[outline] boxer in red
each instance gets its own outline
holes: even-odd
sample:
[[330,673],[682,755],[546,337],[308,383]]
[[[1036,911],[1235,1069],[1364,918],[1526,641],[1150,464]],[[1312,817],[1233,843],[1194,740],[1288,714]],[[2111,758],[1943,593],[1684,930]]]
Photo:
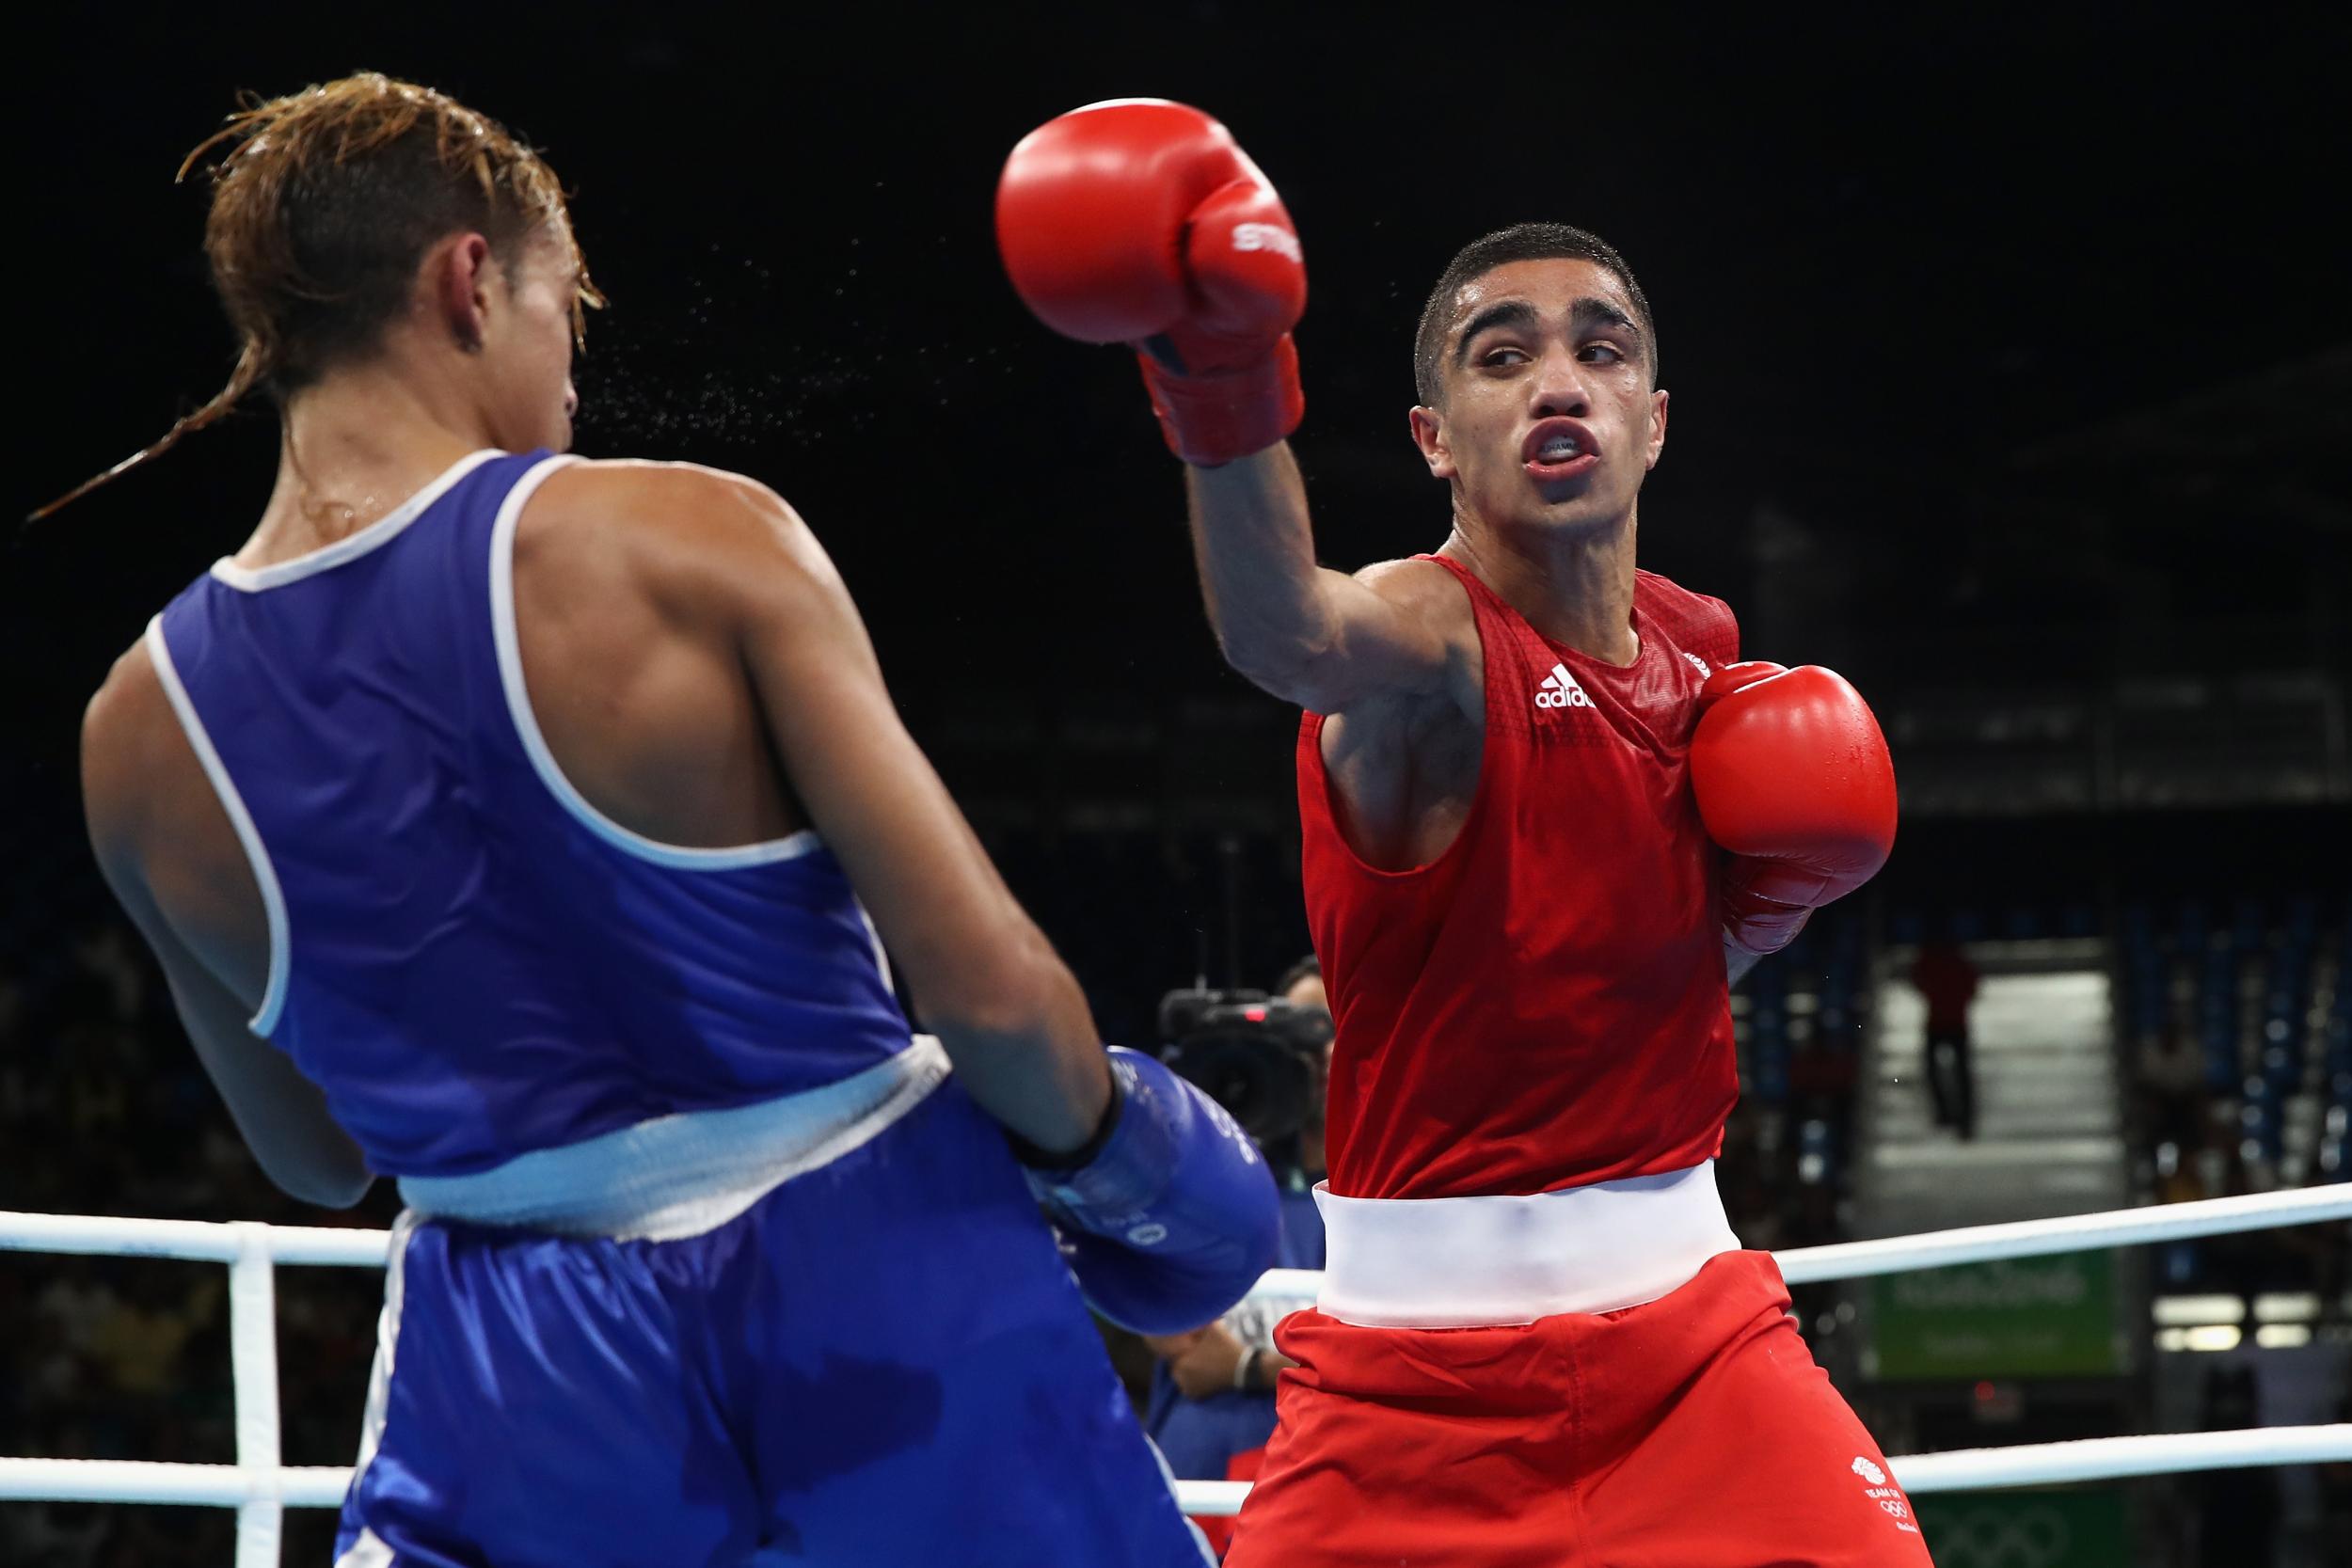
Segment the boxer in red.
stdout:
[[1413,439],[1452,499],[1452,532],[1436,553],[1345,575],[1316,565],[1302,479],[1284,442],[1304,414],[1292,329],[1306,304],[1301,246],[1274,188],[1216,122],[1181,104],[1121,100],[1064,115],[1020,143],[999,186],[997,230],[1013,283],[1038,315],[1069,337],[1135,345],[1168,445],[1185,464],[1193,533],[1210,619],[1233,668],[1305,711],[1297,750],[1308,915],[1338,1023],[1328,1103],[1327,1268],[1317,1307],[1286,1321],[1279,1428],[1238,1525],[1229,1564],[1435,1568],[1728,1568],[1926,1564],[1923,1538],[1876,1445],[1810,1357],[1770,1255],[1740,1250],[1715,1191],[1712,1163],[1737,1086],[1726,984],[1883,864],[1895,831],[1892,766],[1867,706],[1829,671],[1741,662],[1730,610],[1635,566],[1638,490],[1664,447],[1668,410],[1650,307],[1623,259],[1595,236],[1560,224],[1519,225],[1469,245],[1438,279],[1416,338]]

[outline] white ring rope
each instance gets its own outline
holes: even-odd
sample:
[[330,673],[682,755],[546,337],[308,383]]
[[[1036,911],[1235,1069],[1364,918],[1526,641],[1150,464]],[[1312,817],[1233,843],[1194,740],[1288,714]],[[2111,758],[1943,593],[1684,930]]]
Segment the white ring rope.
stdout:
[[256,1230],[264,1237],[270,1260],[285,1264],[384,1267],[389,1259],[389,1231],[368,1228],[301,1227],[251,1224],[248,1231],[235,1224],[0,1212],[0,1249],[53,1254],[87,1254],[234,1262],[242,1255],[245,1236]]
[[[2153,1243],[2352,1218],[2352,1182],[2076,1215],[1956,1228],[1900,1237],[1789,1249],[1774,1254],[1785,1281],[1793,1284],[1897,1273],[1981,1260]],[[242,1247],[239,1224],[0,1212],[0,1251],[153,1257],[233,1263]],[[280,1264],[382,1267],[388,1259],[389,1232],[366,1228],[306,1227],[259,1225],[273,1260]],[[1311,1298],[1320,1286],[1318,1270],[1269,1270],[1250,1292],[1254,1296]]]
[[[2352,1461],[2352,1423],[2091,1439],[1888,1457],[1886,1464],[1907,1493],[1914,1495],[2058,1483],[2215,1469]],[[1200,1516],[1229,1516],[1237,1513],[1251,1485],[1248,1481],[1177,1481],[1179,1500],[1185,1513]]]
[[[2029,1486],[2229,1468],[2352,1462],[2352,1423],[2172,1434],[2138,1435],[1888,1457],[1887,1465],[1906,1491],[1914,1495]],[[247,1506],[262,1497],[265,1486],[283,1506],[339,1508],[353,1472],[342,1467],[285,1467],[257,1478],[237,1466],[103,1461],[0,1459],[0,1499]],[[1236,1514],[1251,1485],[1246,1481],[1178,1481],[1176,1494],[1184,1512],[1203,1517]]]
[[[389,1256],[388,1231],[0,1212],[0,1250],[156,1257],[225,1263],[231,1267],[230,1328],[239,1463],[234,1465],[0,1458],[0,1499],[226,1505],[240,1509],[238,1568],[268,1568],[277,1562],[283,1507],[339,1507],[350,1481],[347,1467],[288,1467],[279,1464],[273,1265],[383,1266]],[[1793,1249],[1775,1256],[1789,1284],[1874,1275],[1983,1260],[2150,1243],[2352,1218],[2352,1183]],[[1901,1456],[1887,1460],[1898,1480],[1913,1494],[2063,1482],[2243,1466],[2352,1462],[2352,1423],[2211,1433],[2132,1436]],[[1178,1496],[1186,1512],[1203,1516],[1236,1513],[1249,1486],[1243,1481],[1179,1481]],[[1274,1270],[1252,1288],[1251,1296],[1311,1301],[1322,1279],[1318,1271]]]
[[1963,1227],[1879,1240],[1841,1243],[1790,1250],[1775,1255],[1786,1283],[1794,1284],[1882,1275],[1979,1261],[2163,1242],[2352,1218],[2352,1182],[2146,1207],[2137,1209]]
[[240,1508],[262,1499],[265,1487],[283,1506],[340,1508],[353,1473],[349,1467],[282,1466],[259,1476],[235,1465],[169,1463],[8,1458],[0,1460],[0,1501],[33,1500],[223,1506]]

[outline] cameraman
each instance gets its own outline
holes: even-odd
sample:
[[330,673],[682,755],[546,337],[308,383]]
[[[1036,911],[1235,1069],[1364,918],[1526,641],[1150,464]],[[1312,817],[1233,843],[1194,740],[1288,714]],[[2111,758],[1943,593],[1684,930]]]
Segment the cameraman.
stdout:
[[[1247,1299],[1219,1319],[1184,1334],[1144,1338],[1155,1360],[1144,1424],[1178,1478],[1192,1480],[1251,1480],[1276,1423],[1274,1392],[1280,1369],[1295,1364],[1272,1348],[1273,1325],[1306,1301],[1287,1303]],[[1321,1040],[1312,1052],[1306,1118],[1293,1130],[1258,1138],[1280,1190],[1282,1228],[1276,1267],[1318,1270],[1325,1264],[1324,1232],[1311,1189],[1325,1177],[1325,1098],[1330,1053],[1327,1003],[1319,963],[1311,956],[1284,973],[1273,998],[1320,1014]],[[1195,1519],[1221,1555],[1230,1535],[1232,1519]]]

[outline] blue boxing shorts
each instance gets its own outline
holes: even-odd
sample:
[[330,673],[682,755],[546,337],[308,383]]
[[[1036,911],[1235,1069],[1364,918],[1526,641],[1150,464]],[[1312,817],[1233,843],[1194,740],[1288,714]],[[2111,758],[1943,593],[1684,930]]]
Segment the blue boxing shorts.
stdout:
[[843,1084],[750,1107],[675,1116],[569,1148],[529,1154],[479,1177],[405,1180],[358,1466],[342,1512],[336,1568],[697,1568],[737,1564],[1200,1568],[1204,1558],[999,1129],[953,1083],[937,1042],[920,1038],[911,1050]]

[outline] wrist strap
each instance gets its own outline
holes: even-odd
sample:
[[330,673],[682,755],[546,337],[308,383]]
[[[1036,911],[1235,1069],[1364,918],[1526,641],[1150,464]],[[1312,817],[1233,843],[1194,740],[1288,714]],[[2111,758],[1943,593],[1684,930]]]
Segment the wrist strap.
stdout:
[[1106,1109],[1089,1139],[1076,1149],[1051,1154],[1008,1130],[1005,1134],[1019,1163],[1029,1169],[1048,1173],[1081,1169],[1099,1157],[1120,1124],[1124,1097],[1117,1071],[1111,1073],[1111,1092]]
[[1295,344],[1287,332],[1259,359],[1239,367],[1193,375],[1177,373],[1149,351],[1137,355],[1168,449],[1185,463],[1204,467],[1217,467],[1269,448],[1294,432],[1302,420],[1304,405]]
[[1233,1380],[1233,1386],[1236,1390],[1247,1391],[1250,1386],[1253,1372],[1259,1354],[1258,1349],[1253,1346],[1245,1349],[1237,1363]]

